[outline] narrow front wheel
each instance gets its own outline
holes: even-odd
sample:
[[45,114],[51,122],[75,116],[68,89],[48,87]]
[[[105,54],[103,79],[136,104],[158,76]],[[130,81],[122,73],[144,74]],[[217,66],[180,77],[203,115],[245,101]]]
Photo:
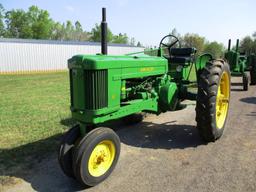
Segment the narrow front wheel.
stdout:
[[119,157],[120,151],[120,141],[118,135],[112,130],[108,128],[100,127],[89,132],[80,142],[77,146],[73,158],[73,167],[75,175],[77,179],[82,185],[87,186],[94,186],[106,179],[111,173],[114,169],[117,163]]
[[79,140],[80,136],[80,129],[79,125],[77,125],[73,127],[67,132],[66,133],[63,138],[61,144],[59,148],[58,159],[60,166],[65,175],[66,175],[69,177],[74,177],[74,175],[72,165],[72,158],[74,151],[74,147],[76,143]]

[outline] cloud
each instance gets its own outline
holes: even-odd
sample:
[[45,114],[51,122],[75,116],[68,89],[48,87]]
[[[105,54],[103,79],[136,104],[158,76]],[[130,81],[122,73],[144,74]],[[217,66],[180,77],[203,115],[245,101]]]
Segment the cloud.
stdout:
[[72,6],[70,5],[66,5],[68,6],[65,6],[65,9],[70,12],[74,12],[75,10],[76,9]]

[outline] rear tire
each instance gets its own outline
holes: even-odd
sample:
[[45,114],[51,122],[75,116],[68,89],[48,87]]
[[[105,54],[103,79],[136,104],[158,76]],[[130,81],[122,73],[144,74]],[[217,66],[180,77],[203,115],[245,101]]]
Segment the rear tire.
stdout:
[[243,90],[246,91],[248,90],[249,84],[249,77],[247,73],[244,73],[242,77],[243,79]]
[[230,74],[229,65],[225,61],[221,60],[213,60],[208,62],[203,70],[199,80],[198,87],[198,91],[196,107],[196,116],[197,126],[199,133],[203,140],[207,142],[212,142],[216,140],[222,136],[224,129],[228,113],[229,104],[228,104],[230,97]]
[[114,169],[117,163],[120,153],[120,141],[118,135],[112,130],[108,128],[99,127],[89,132],[79,143],[76,147],[75,152],[73,158],[73,165],[74,173],[77,179],[82,185],[87,187],[90,186],[94,186],[106,179],[110,175]]
[[251,84],[252,85],[256,85],[256,60],[254,63],[253,62],[250,70]]

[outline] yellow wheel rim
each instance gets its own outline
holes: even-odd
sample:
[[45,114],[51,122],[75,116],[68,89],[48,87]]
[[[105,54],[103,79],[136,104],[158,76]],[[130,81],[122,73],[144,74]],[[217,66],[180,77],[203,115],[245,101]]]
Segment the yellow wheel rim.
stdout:
[[226,119],[229,105],[230,91],[230,81],[229,76],[227,72],[224,72],[221,77],[220,82],[218,87],[218,91],[216,99],[216,124],[218,129],[220,129],[224,126],[225,120]]
[[114,143],[112,141],[108,140],[105,140],[96,145],[91,154],[89,158],[88,164],[88,168],[89,172],[92,176],[97,177],[101,176],[107,172],[111,166],[113,162],[115,155],[116,152]]

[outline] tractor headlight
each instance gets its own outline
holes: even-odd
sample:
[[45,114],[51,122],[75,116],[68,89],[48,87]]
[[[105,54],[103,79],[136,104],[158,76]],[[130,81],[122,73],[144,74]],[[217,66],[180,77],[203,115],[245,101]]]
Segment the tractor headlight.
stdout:
[[178,72],[181,72],[183,67],[182,65],[178,65],[176,68],[177,73]]

